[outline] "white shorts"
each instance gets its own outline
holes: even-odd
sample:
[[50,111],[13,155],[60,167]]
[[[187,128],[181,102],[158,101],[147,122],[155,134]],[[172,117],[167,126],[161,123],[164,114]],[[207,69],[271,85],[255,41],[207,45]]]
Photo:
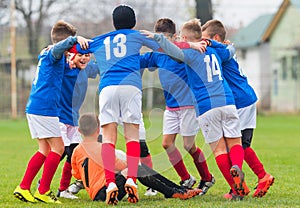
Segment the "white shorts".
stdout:
[[252,129],[256,128],[256,116],[257,112],[256,109],[256,105],[255,103],[251,105],[243,108],[237,109],[240,121],[240,128],[241,130],[248,129]]
[[228,138],[236,138],[241,137],[241,133],[239,125],[239,119],[237,111],[235,106],[233,105],[229,105],[225,106],[216,108],[210,110],[198,117],[199,123],[200,123],[200,127],[206,143],[211,143],[217,141],[221,138],[223,137]]
[[170,134],[180,134],[183,136],[193,136],[197,134],[199,130],[199,125],[194,108],[187,108],[189,109],[171,110],[165,110],[164,112],[163,125],[163,135]]
[[30,114],[26,114],[27,119],[29,128],[30,130],[31,136],[33,139],[36,138],[40,139],[56,137],[61,137],[61,132],[59,126],[59,118],[57,117],[42,116],[38,115]]
[[80,134],[78,130],[78,126],[73,126],[66,124],[60,122],[60,128],[63,141],[64,142],[64,146],[70,146],[70,144],[79,143],[82,141],[81,135]]
[[[140,141],[143,140],[145,141],[146,139],[146,132],[143,119],[143,115],[141,112],[141,117],[139,125],[139,139]],[[119,125],[123,126],[123,121],[121,117],[120,117],[118,122],[118,126]]]
[[108,86],[103,89],[100,93],[99,98],[99,112],[100,124],[103,125],[114,122],[118,123],[120,115],[122,117],[122,121],[126,123],[139,124],[141,119],[141,114],[142,92],[136,87],[129,85],[118,85],[114,86]]

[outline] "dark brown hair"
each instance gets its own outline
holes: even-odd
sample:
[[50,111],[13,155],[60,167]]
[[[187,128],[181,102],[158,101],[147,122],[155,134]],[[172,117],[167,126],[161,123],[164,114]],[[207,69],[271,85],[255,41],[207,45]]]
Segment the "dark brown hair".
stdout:
[[155,25],[154,27],[154,31],[157,32],[168,33],[172,35],[174,35],[176,32],[176,26],[175,24],[171,19],[167,18],[162,18],[158,20],[157,20]]
[[69,23],[66,22],[62,20],[60,20],[54,24],[51,31],[51,37],[52,43],[56,43],[60,41],[65,39],[70,36],[75,36],[76,34],[77,30],[74,26]]
[[211,38],[218,34],[222,42],[223,40],[224,42],[226,35],[226,31],[224,26],[221,21],[217,20],[208,20],[202,27],[202,31],[206,31],[207,35]]

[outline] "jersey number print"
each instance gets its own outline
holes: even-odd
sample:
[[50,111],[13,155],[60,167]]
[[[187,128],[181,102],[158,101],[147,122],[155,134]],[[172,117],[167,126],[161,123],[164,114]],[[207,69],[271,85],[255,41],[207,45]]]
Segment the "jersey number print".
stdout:
[[219,76],[219,80],[223,80],[221,75],[220,66],[218,61],[215,55],[213,54],[211,54],[211,59],[209,55],[206,55],[204,58],[204,62],[206,63],[207,79],[208,82],[212,82],[213,80],[213,76],[217,75]]
[[118,58],[120,58],[125,56],[127,52],[126,43],[127,40],[126,35],[122,34],[117,34],[119,35],[114,36],[111,43],[111,37],[109,36],[105,38],[103,43],[105,44],[106,58],[106,60],[110,60],[111,59],[111,55],[113,55]]

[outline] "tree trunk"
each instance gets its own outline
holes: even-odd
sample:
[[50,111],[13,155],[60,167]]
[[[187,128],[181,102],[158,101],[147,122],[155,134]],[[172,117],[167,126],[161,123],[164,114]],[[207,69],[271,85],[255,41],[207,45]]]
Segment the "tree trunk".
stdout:
[[201,20],[202,25],[207,22],[207,21],[212,19],[213,17],[212,5],[211,0],[196,0],[196,17]]

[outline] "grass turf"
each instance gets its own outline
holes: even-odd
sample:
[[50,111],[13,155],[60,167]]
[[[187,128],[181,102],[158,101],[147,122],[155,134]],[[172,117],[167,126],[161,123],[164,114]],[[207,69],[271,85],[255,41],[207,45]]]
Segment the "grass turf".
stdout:
[[[298,190],[300,182],[300,141],[299,143],[300,133],[299,127],[300,121],[300,116],[294,115],[273,115],[271,116],[259,116],[256,130],[255,131],[252,146],[263,163],[267,172],[271,173],[275,178],[275,182],[265,197],[261,198],[252,198],[251,196],[254,192],[253,188],[256,186],[257,178],[244,162],[244,170],[247,184],[251,190],[250,195],[240,202],[234,202],[228,201],[221,196],[230,190],[218,169],[208,146],[204,142],[200,132],[197,137],[197,145],[202,148],[206,155],[209,168],[216,178],[216,185],[210,189],[207,194],[201,197],[200,196],[184,201],[177,199],[164,199],[162,194],[152,197],[143,196],[146,189],[143,185],[139,184],[139,189],[140,201],[136,204],[130,204],[124,199],[117,205],[120,207],[223,207],[300,207],[300,196]],[[106,205],[102,202],[92,202],[85,191],[81,191],[78,195],[80,199],[76,200],[60,199],[64,203],[60,205],[52,205],[39,203],[35,204],[25,203],[18,200],[12,194],[15,187],[19,184],[24,172],[29,159],[38,148],[36,140],[31,140],[26,120],[21,119],[19,120],[0,120],[0,156],[1,160],[0,171],[1,175],[0,184],[0,207],[105,207]],[[158,115],[145,119],[147,131],[148,144],[153,157],[154,169],[175,182],[179,182],[179,178],[176,173],[171,167],[166,155],[161,145],[161,115]],[[184,157],[185,163],[190,173],[199,179],[196,169],[193,165],[191,157],[185,153],[182,147],[182,140],[179,136],[176,142]],[[53,192],[56,192],[61,174],[62,163],[61,163],[52,182],[51,188]],[[120,131],[120,137],[117,144],[118,148],[124,149],[124,140]],[[36,183],[41,174],[36,177],[31,188],[32,193],[36,190]]]

